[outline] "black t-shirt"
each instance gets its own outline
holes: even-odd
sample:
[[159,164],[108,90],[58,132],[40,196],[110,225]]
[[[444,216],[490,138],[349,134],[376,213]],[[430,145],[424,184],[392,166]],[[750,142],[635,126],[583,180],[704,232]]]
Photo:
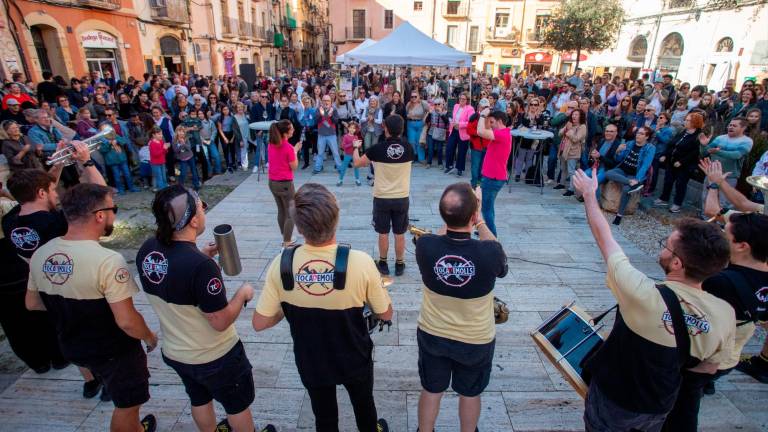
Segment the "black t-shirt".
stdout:
[[63,93],[62,88],[55,83],[50,81],[42,81],[37,86],[37,92],[40,99],[47,102],[52,104],[57,102],[57,97]]
[[219,267],[213,259],[200,251],[194,243],[189,242],[175,241],[168,245],[163,244],[153,237],[144,242],[137,254],[136,262],[142,287],[146,292],[160,297],[167,302],[182,305],[189,305],[199,307],[203,312],[212,313],[220,310],[227,306],[226,290],[221,287],[215,290],[216,295],[210,295],[208,283],[213,279],[223,280]]
[[[751,319],[745,315],[745,310],[751,309],[759,315],[765,315],[768,302],[768,272],[761,271],[738,265],[730,264],[725,270],[709,278],[703,282],[702,287],[705,291],[727,302],[734,308],[737,321],[744,321]],[[735,286],[726,275],[725,272],[733,272],[738,273],[745,278],[748,286]],[[751,303],[745,305],[742,298],[747,299]]]
[[[54,238],[62,236],[67,233],[68,225],[62,210],[50,211],[40,211],[25,215],[19,217],[20,205],[12,209],[2,220],[2,227],[4,235],[12,244],[16,253],[27,261],[31,258],[33,254],[38,248]],[[23,269],[26,274],[29,270],[27,263],[23,261]]]
[[636,175],[638,167],[639,161],[639,154],[642,147],[635,145],[624,158],[621,162],[618,167],[628,175],[632,176]]

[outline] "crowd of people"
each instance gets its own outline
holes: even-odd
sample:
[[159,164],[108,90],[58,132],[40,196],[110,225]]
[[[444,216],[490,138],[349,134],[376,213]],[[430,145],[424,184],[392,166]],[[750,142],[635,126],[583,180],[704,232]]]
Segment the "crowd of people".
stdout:
[[[389,233],[394,234],[395,276],[404,275],[412,177],[437,162],[444,175],[464,176],[469,161],[469,181],[450,184],[438,202],[444,228],[416,239],[416,263],[424,285],[417,335],[421,392],[418,411],[419,430],[433,431],[443,393],[450,387],[458,394],[461,431],[477,431],[482,393],[489,383],[495,344],[493,285],[509,271],[494,207],[498,191],[508,183],[548,184],[585,204],[588,222],[608,266],[607,284],[620,304],[615,326],[600,351],[586,364],[591,377],[584,416],[587,431],[644,430],[695,431],[701,394],[714,392],[714,380],[736,368],[768,383],[768,345],[759,356],[740,361],[739,353],[765,315],[764,285],[768,279],[767,217],[761,214],[763,197],[743,181],[747,175],[764,175],[768,169],[768,82],[745,81],[737,93],[732,80],[720,92],[675,81],[670,75],[634,80],[576,72],[571,75],[445,75],[413,70],[393,71],[365,67],[350,76],[353,92],[347,95],[333,71],[308,70],[245,82],[241,77],[206,77],[185,74],[149,75],[123,82],[93,74],[67,82],[46,72],[43,83],[29,83],[20,76],[5,84],[2,99],[2,149],[12,173],[2,203],[2,255],[13,271],[3,272],[0,321],[15,353],[38,374],[76,364],[84,379],[83,396],[113,401],[112,431],[156,430],[152,414],[139,419],[140,407],[150,399],[146,352],[158,347],[158,337],[132,303],[141,286],[160,322],[163,361],[179,375],[191,402],[193,419],[200,431],[254,431],[251,407],[255,394],[250,361],[234,325],[255,290],[246,282],[230,298],[215,258],[216,245],[195,246],[205,229],[205,204],[196,193],[211,176],[266,167],[284,248],[270,265],[251,321],[255,331],[265,331],[285,319],[290,327],[296,367],[310,398],[317,431],[338,431],[337,384],[347,388],[359,431],[387,432],[387,420],[378,417],[373,394],[373,346],[363,313],[387,323],[394,311],[382,277],[389,277]],[[703,180],[701,215],[722,215],[724,231],[713,223],[684,218],[661,246],[659,262],[667,278],[659,285],[633,267],[615,240],[600,208],[600,188],[615,182],[622,196],[613,224],[620,224],[632,194],[653,195],[663,170],[663,188],[655,204],[679,213],[691,178]],[[359,170],[368,167],[367,182],[372,186],[373,226],[378,242],[378,259],[336,242],[340,206],[327,186],[311,182],[294,188],[295,170],[324,171],[329,154],[341,188],[347,171],[352,168],[357,186],[364,184]],[[98,244],[99,238],[111,235],[118,207],[113,196],[142,188],[152,189],[156,234],[145,242],[135,257],[138,285],[121,255]],[[549,129],[553,139],[512,138],[512,129]],[[52,153],[69,147],[68,163],[49,163]],[[106,129],[113,130],[92,149],[82,142]],[[216,421],[213,399],[225,407],[226,419]],[[251,130],[253,122],[270,122],[267,131]],[[727,204],[748,214],[721,211]],[[302,245],[293,240],[294,229],[305,239]]]

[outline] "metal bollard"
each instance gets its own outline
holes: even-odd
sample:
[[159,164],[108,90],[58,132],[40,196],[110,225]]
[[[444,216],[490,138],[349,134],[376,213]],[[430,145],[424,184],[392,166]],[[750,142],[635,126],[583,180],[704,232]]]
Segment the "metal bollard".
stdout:
[[242,270],[241,262],[236,241],[234,232],[232,226],[228,224],[222,224],[215,227],[213,231],[216,244],[218,249],[220,266],[225,274],[229,276],[237,276]]

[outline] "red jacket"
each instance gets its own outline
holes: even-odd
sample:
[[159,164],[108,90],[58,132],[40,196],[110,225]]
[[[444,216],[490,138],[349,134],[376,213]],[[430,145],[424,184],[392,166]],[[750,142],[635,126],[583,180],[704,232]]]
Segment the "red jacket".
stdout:
[[470,143],[472,150],[485,151],[491,140],[482,138],[477,135],[477,127],[479,119],[480,119],[479,114],[476,113],[471,116],[467,126],[466,130],[470,137]]

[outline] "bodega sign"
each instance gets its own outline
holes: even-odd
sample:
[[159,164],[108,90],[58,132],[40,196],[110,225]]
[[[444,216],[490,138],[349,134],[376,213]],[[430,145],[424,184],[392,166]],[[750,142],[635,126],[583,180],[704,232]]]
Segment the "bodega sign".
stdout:
[[81,43],[84,48],[100,48],[113,49],[117,48],[117,41],[115,37],[107,33],[100,31],[89,31],[81,34]]

